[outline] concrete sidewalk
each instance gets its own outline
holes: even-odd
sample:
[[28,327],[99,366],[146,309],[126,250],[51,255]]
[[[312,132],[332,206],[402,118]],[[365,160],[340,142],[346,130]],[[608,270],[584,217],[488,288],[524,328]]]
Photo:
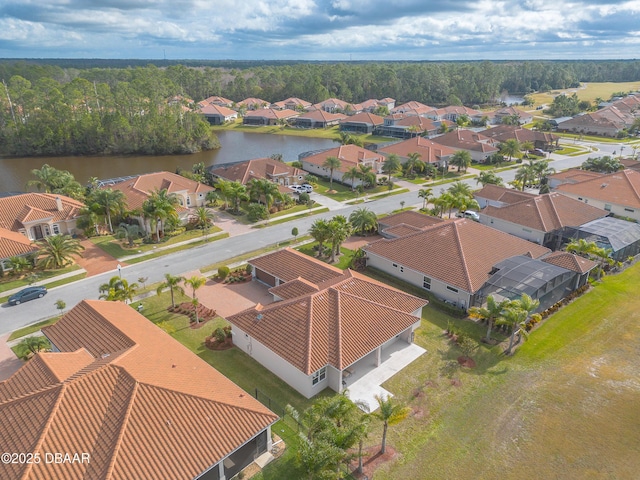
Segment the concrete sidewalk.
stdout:
[[4,381],[16,372],[24,363],[24,362],[17,357],[11,349],[7,341],[11,333],[7,333],[7,334],[0,336],[0,381]]
[[77,270],[76,270],[62,274],[58,276],[34,282],[32,285],[26,285],[10,290],[5,291],[0,293],[0,297],[10,296],[19,291],[30,286],[35,286],[44,285],[55,282],[59,280],[76,276],[87,272],[82,268]]

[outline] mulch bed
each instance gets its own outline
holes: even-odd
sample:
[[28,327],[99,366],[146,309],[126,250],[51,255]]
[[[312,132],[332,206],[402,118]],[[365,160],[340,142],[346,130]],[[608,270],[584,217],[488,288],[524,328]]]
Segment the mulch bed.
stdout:
[[215,337],[212,336],[205,339],[205,345],[208,349],[216,351],[227,350],[234,347],[233,343],[232,338],[226,338],[225,341],[221,343],[216,340]]
[[350,467],[352,470],[352,476],[357,479],[362,479],[367,478],[372,479],[375,471],[383,464],[395,459],[398,455],[395,449],[387,444],[385,455],[380,454],[380,445],[376,445],[363,450],[363,474],[357,474],[356,471],[358,464],[357,458],[350,462]]
[[476,362],[470,357],[463,356],[459,356],[457,359],[458,362],[461,366],[469,368],[475,368],[476,366]]
[[[202,328],[207,322],[214,319],[217,315],[215,311],[200,304],[198,306],[198,314],[199,324],[192,320],[189,328],[196,329]],[[195,306],[188,302],[184,302],[174,307],[169,306],[167,310],[173,313],[185,315],[191,319],[195,311]]]

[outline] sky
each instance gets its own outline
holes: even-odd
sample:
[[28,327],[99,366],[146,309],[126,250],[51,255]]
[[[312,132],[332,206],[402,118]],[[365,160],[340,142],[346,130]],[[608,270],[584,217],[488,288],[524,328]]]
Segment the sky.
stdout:
[[0,0],[0,57],[5,58],[209,59],[260,60],[456,60],[561,59],[638,59],[640,43],[640,0],[242,0]]

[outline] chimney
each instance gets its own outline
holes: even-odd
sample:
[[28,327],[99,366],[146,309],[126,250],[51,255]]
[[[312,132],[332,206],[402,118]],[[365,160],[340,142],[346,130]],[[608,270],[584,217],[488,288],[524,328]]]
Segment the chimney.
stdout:
[[61,212],[62,210],[63,212],[63,205],[61,200],[59,196],[55,196],[57,197],[55,198],[57,210]]

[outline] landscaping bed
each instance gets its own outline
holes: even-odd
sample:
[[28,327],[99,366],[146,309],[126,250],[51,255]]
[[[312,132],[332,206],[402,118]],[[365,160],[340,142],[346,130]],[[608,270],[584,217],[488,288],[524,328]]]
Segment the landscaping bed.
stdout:
[[197,310],[199,323],[196,323],[196,306],[189,302],[183,302],[174,307],[170,306],[166,309],[170,312],[184,315],[190,318],[191,328],[201,328],[207,322],[214,319],[217,315],[215,311],[200,304],[197,305]]

